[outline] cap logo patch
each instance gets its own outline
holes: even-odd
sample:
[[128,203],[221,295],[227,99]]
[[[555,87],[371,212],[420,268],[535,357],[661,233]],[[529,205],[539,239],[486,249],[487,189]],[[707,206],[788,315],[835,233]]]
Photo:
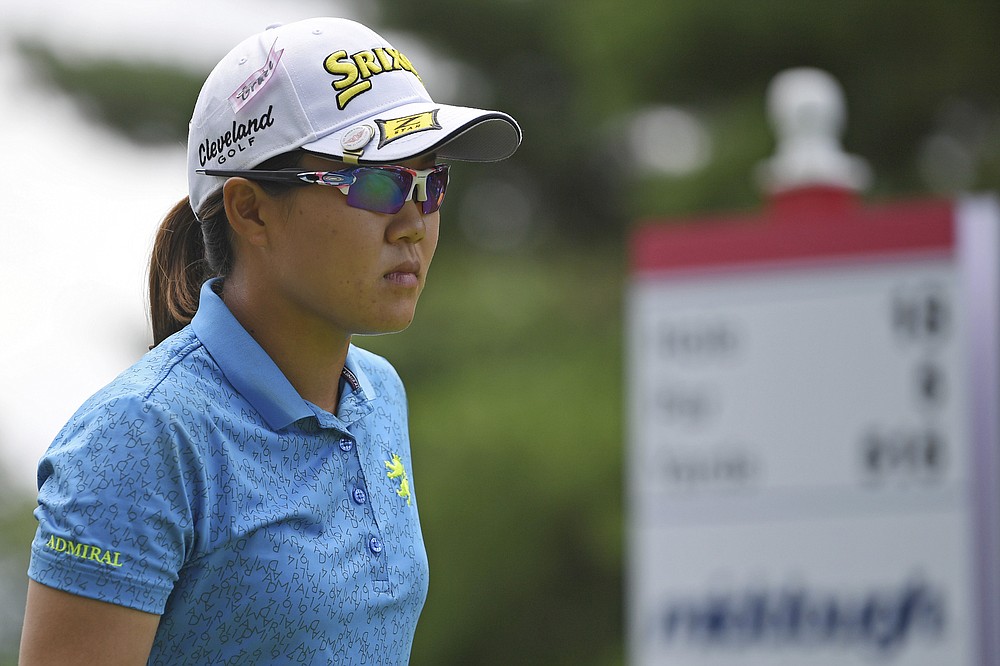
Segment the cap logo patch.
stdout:
[[273,105],[269,105],[268,110],[258,117],[251,117],[243,123],[238,123],[234,120],[230,129],[215,139],[207,138],[198,147],[199,160],[202,167],[206,166],[209,160],[216,160],[218,164],[223,164],[228,159],[253,146],[257,133],[262,132],[273,125],[275,121],[272,117]]
[[371,78],[379,74],[394,71],[406,71],[420,78],[413,66],[405,55],[392,48],[379,47],[372,50],[359,51],[349,56],[345,50],[336,51],[325,59],[323,65],[325,70],[332,75],[341,77],[330,84],[337,92],[336,98],[338,109],[344,110],[354,98],[372,88]]
[[380,119],[376,120],[381,133],[380,140],[378,145],[379,149],[398,139],[422,131],[443,129],[437,120],[438,108],[434,110],[406,116],[400,118],[384,120]]
[[238,112],[256,95],[260,92],[271,79],[283,53],[284,49],[275,52],[276,39],[267,57],[266,64],[251,74],[237,90],[232,93],[228,99],[234,112]]

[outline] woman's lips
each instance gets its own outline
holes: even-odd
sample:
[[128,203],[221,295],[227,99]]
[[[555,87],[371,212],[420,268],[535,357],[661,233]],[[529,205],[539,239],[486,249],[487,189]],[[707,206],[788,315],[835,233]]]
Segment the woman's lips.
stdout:
[[420,265],[416,262],[405,262],[393,268],[390,272],[384,274],[384,278],[396,285],[407,287],[414,287],[419,285],[419,279]]

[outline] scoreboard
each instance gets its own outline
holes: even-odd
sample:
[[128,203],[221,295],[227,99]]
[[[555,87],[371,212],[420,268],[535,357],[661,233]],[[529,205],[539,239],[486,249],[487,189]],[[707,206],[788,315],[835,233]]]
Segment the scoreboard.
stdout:
[[627,311],[627,626],[629,662],[636,665],[745,666],[780,664],[840,666],[882,664],[983,666],[1000,662],[1000,585],[998,581],[1000,517],[1000,203],[992,196],[861,206],[843,189],[817,187],[791,192],[760,216],[647,223],[632,233]]

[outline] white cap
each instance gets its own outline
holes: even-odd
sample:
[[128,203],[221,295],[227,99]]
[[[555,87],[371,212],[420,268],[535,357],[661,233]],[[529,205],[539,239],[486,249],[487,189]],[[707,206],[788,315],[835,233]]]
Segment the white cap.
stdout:
[[350,163],[395,163],[433,152],[443,159],[486,162],[505,159],[514,153],[521,140],[521,130],[513,118],[501,112],[433,103],[411,62],[375,32],[357,22],[336,18],[314,18],[268,29],[241,42],[214,68],[202,88],[190,123],[188,143],[188,177],[191,206],[196,212],[226,179],[196,173],[197,169],[247,170],[268,159],[299,148]]

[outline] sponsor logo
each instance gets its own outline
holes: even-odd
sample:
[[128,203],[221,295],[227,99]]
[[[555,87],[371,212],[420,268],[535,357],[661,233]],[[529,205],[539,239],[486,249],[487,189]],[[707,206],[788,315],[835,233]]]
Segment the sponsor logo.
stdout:
[[378,124],[381,134],[378,146],[380,148],[402,137],[421,131],[443,129],[437,121],[438,109],[427,112],[424,112],[394,119],[385,120],[377,119],[376,123]]
[[680,644],[696,649],[723,648],[838,648],[858,647],[882,653],[901,648],[910,637],[917,635],[936,640],[943,635],[946,622],[945,593],[921,581],[911,581],[896,589],[873,590],[856,594],[840,591],[821,592],[800,587],[771,590],[748,590],[741,592],[709,594],[703,599],[686,600],[672,599],[653,619],[658,641],[676,647]]
[[378,47],[372,50],[365,50],[349,55],[343,50],[334,52],[323,61],[324,68],[328,73],[340,77],[331,84],[337,92],[336,97],[338,108],[343,111],[354,98],[372,88],[372,78],[379,74],[394,71],[407,71],[420,78],[413,66],[405,55],[394,49]]
[[275,51],[276,41],[271,48],[264,66],[253,72],[239,88],[230,95],[229,100],[234,112],[239,112],[255,95],[261,91],[270,80],[280,60],[284,50]]
[[251,118],[241,124],[234,120],[231,129],[214,139],[207,139],[198,147],[200,164],[204,167],[209,161],[214,160],[219,164],[225,163],[227,159],[231,158],[250,147],[252,147],[257,134],[272,126],[274,122],[272,115],[273,104],[266,111],[258,117]]
[[408,479],[404,466],[400,458],[397,454],[393,454],[391,461],[385,461],[385,465],[388,470],[387,475],[388,479],[399,479],[399,487],[396,493],[399,497],[405,499],[408,506],[411,505],[410,490]]
[[94,561],[100,564],[113,567],[121,567],[121,552],[108,550],[96,546],[74,542],[60,537],[52,535],[45,544],[47,548],[56,552],[66,554],[81,559]]

